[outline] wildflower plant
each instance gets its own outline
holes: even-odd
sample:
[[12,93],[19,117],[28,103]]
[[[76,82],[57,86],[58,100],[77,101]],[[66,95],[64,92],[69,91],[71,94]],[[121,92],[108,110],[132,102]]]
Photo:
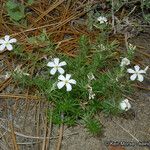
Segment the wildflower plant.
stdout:
[[[130,43],[128,46],[127,52],[119,53],[117,49],[119,45],[117,41],[109,41],[107,31],[110,28],[109,23],[109,16],[97,13],[92,16],[92,26],[101,30],[101,33],[93,40],[84,35],[81,36],[78,43],[79,46],[73,58],[64,53],[57,52],[58,45],[53,43],[44,29],[41,34],[37,36],[32,36],[27,38],[26,43],[34,47],[33,53],[27,52],[24,45],[17,45],[14,50],[11,44],[16,42],[16,39],[10,39],[10,37],[6,35],[3,39],[0,40],[0,52],[5,49],[12,50],[8,55],[12,58],[17,58],[17,63],[21,61],[29,65],[22,66],[18,65],[11,74],[14,80],[23,88],[29,87],[35,90],[34,93],[44,98],[50,102],[51,107],[48,111],[49,120],[52,118],[52,123],[59,124],[63,123],[67,125],[83,124],[91,133],[96,134],[102,131],[102,126],[97,117],[100,112],[102,112],[107,115],[116,115],[122,113],[122,111],[128,111],[131,107],[129,100],[125,99],[124,94],[130,94],[131,90],[131,83],[136,82],[135,79],[141,82],[144,80],[143,75],[145,75],[148,68],[147,66],[143,71],[136,65],[132,70],[132,61],[134,57],[134,54],[136,47]],[[21,21],[25,16],[24,15],[16,19],[16,21]],[[15,6],[19,8],[19,5]]]
[[[47,36],[44,31],[42,34],[45,39],[46,48],[49,47],[49,52],[41,48],[40,53],[45,55],[39,60],[36,53],[29,54],[18,52],[17,47],[12,51],[12,55],[16,55],[19,59],[23,60],[25,57],[27,62],[28,61],[32,62],[31,66],[35,65],[34,66],[36,70],[32,76],[32,78],[28,68],[21,67],[17,67],[12,75],[12,76],[23,88],[28,87],[33,87],[37,90],[35,93],[46,98],[52,105],[53,109],[49,109],[48,114],[50,120],[51,116],[53,123],[58,124],[63,123],[67,125],[74,125],[80,123],[84,125],[87,129],[89,131],[94,134],[101,132],[102,126],[97,117],[101,111],[107,115],[116,115],[121,113],[124,111],[130,110],[131,106],[127,100],[123,102],[124,96],[122,95],[131,93],[131,82],[129,78],[129,72],[130,73],[141,82],[143,79],[142,75],[146,73],[148,66],[143,70],[136,66],[135,69],[136,70],[130,69],[129,65],[132,65],[132,57],[130,57],[130,53],[119,55],[117,51],[118,44],[116,41],[108,42],[107,35],[103,36],[104,34],[98,36],[93,43],[84,35],[80,37],[79,42],[79,50],[74,58],[62,53],[56,53],[56,46],[49,46],[49,40]],[[39,37],[35,37],[35,40],[38,42],[44,42],[39,40]],[[132,79],[134,77],[130,77]]]
[[26,18],[25,10],[25,6],[18,2],[13,1],[11,0],[7,0],[6,4],[5,8],[6,6],[7,13],[10,19],[13,23],[18,24],[20,22],[21,23],[22,21],[22,25],[24,22],[26,25],[25,16]]
[[8,15],[10,20],[16,25],[20,25],[20,24],[26,27],[27,25],[27,19],[26,21],[27,12],[26,10],[28,6],[32,5],[34,2],[34,0],[27,0],[25,4],[21,3],[17,1],[7,0],[5,5],[7,12]]

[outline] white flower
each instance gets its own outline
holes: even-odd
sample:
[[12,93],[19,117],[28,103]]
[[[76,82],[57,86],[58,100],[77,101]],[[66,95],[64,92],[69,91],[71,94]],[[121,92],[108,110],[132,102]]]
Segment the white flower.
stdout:
[[130,64],[130,60],[126,58],[123,58],[120,65],[121,67],[126,66]]
[[97,21],[101,22],[100,23],[100,24],[107,23],[107,18],[102,16],[101,16],[97,18]]
[[76,84],[76,81],[74,79],[70,79],[71,77],[71,75],[70,74],[66,74],[66,77],[62,75],[59,75],[58,80],[59,80],[57,84],[58,89],[60,89],[64,87],[65,86],[66,86],[66,90],[69,91],[73,90],[72,89],[71,83],[72,84]]
[[125,111],[129,110],[131,108],[131,104],[130,104],[128,99],[124,99],[124,100],[120,102],[120,108]]
[[6,47],[8,51],[9,49],[9,51],[13,50],[12,43],[16,43],[18,41],[14,38],[10,39],[10,37],[11,36],[7,35],[3,38],[5,39],[0,39],[0,51],[3,51]]
[[65,72],[63,68],[61,67],[64,66],[67,64],[65,61],[61,62],[58,61],[60,61],[59,58],[54,58],[53,61],[48,62],[47,66],[52,67],[52,70],[51,68],[50,72],[53,76],[57,71],[61,74],[63,74]]
[[[131,69],[127,69],[127,72],[134,75],[129,76],[131,77],[129,78],[133,81],[137,78],[138,81],[142,82],[144,79],[143,75],[141,75],[146,73],[146,70],[140,70],[140,67],[137,65],[135,66],[134,67],[135,70]],[[146,68],[147,70],[147,67]]]

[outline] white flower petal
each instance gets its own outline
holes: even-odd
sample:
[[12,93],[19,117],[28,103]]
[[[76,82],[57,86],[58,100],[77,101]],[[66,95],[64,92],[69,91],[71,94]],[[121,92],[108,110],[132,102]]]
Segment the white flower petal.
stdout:
[[4,44],[6,42],[2,39],[0,39],[0,44]]
[[65,82],[61,81],[57,83],[58,90],[59,89],[61,89],[65,84]]
[[131,108],[131,104],[129,103],[128,99],[126,99],[121,102],[120,103],[120,108],[125,111],[129,110]]
[[127,103],[130,101],[127,99],[122,100]]
[[55,65],[54,62],[48,62],[47,66],[52,67],[56,66]]
[[13,50],[13,48],[11,44],[7,44],[6,47],[9,51]]
[[8,42],[10,38],[9,34],[8,36],[7,34],[4,38],[6,42]]
[[97,21],[101,21],[101,17],[99,17],[98,16]]
[[137,75],[135,74],[134,74],[130,76],[130,80],[134,81],[136,79]]
[[5,44],[1,44],[3,45],[0,45],[0,51],[3,51],[5,48]]
[[67,83],[66,84],[67,91],[71,91],[72,89],[72,88],[71,84]]
[[59,58],[55,58],[53,59],[55,64],[55,65],[59,65]]
[[125,102],[123,100],[120,104],[120,108],[123,110],[125,110],[126,106],[127,107]]
[[76,81],[74,79],[70,79],[68,82],[72,84],[76,84]]
[[121,61],[120,65],[121,67],[124,66],[124,62]]
[[60,61],[59,66],[64,66],[68,64],[64,61],[62,62],[61,63]]
[[132,69],[127,69],[127,72],[130,73],[134,73],[136,72]]
[[52,68],[50,71],[50,74],[54,75],[56,73],[57,69],[56,68]]
[[130,109],[131,107],[131,105],[128,101],[126,111]]
[[71,74],[66,74],[66,80],[69,80],[71,76]]
[[134,66],[136,72],[138,72],[140,68],[137,64],[136,66]]
[[58,71],[60,74],[64,74],[64,72],[65,72],[63,68],[59,67],[58,66]]
[[67,79],[62,75],[59,75],[58,79],[64,81]]
[[107,23],[107,18],[103,18],[105,23],[106,21]]
[[144,70],[139,70],[138,73],[140,73],[138,74],[145,73],[147,72]]
[[138,75],[138,81],[142,82],[144,79],[143,75],[139,74]]
[[101,16],[97,18],[97,21],[101,22],[100,23],[100,24],[105,23],[107,22],[107,18],[102,16]]
[[14,38],[13,38],[9,40],[9,43],[16,43],[18,41]]

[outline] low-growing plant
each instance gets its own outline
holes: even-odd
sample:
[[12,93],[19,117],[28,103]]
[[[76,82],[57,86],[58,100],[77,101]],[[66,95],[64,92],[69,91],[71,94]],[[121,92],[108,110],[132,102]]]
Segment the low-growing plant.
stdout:
[[27,16],[26,10],[27,6],[29,6],[33,4],[34,2],[34,0],[28,0],[26,3],[26,5],[16,1],[11,0],[7,0],[6,5],[6,9],[9,17],[11,21],[12,21],[17,25],[21,24],[25,26],[27,26],[27,25],[26,14]]
[[[17,71],[13,76],[15,80],[19,81],[19,84],[24,87],[28,86],[33,87],[38,91],[39,95],[44,96],[52,105],[52,110],[47,111],[50,117],[52,113],[52,123],[59,124],[63,123],[69,125],[74,125],[80,122],[92,133],[95,134],[101,131],[102,126],[95,117],[98,113],[102,112],[108,115],[116,115],[121,113],[122,111],[119,106],[120,101],[123,99],[123,95],[130,93],[130,80],[128,80],[128,76],[126,70],[127,60],[125,60],[120,63],[119,58],[120,60],[121,55],[131,59],[133,56],[133,51],[134,47],[130,46],[128,53],[119,54],[117,50],[118,44],[116,41],[110,42],[107,39],[107,34],[103,38],[99,35],[93,44],[86,36],[82,36],[79,41],[79,50],[77,54],[74,59],[62,53],[61,54],[53,53],[53,58],[49,63],[45,58],[40,61],[31,59],[36,69],[32,77],[31,77],[24,73],[17,75]],[[46,41],[45,35],[42,42],[38,37],[29,38],[28,41],[34,40],[33,44],[37,42],[42,44],[45,40],[46,47],[50,45]],[[55,45],[49,50],[55,53]],[[14,49],[14,55],[18,56],[18,49],[16,54]],[[47,57],[51,56],[51,53],[47,53]],[[24,72],[29,72],[26,70],[24,69]],[[40,51],[42,54],[45,51]]]
[[6,8],[9,16],[12,20],[16,21],[20,21],[20,20],[25,18],[25,6],[19,3],[15,2],[11,0],[8,0],[6,4]]

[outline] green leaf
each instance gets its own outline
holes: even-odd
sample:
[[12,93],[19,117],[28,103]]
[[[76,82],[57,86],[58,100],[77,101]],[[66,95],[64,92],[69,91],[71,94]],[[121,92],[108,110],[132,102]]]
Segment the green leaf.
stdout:
[[16,22],[21,20],[21,19],[25,18],[25,6],[19,3],[16,3],[12,1],[8,1],[6,4],[6,8],[9,16],[11,20],[17,21]]
[[19,12],[14,12],[13,14],[13,11],[10,15],[10,16],[13,20],[18,21],[25,17],[24,14],[23,14],[18,11]]
[[27,3],[28,5],[32,5],[34,2],[34,0],[28,0]]
[[7,3],[6,1],[6,5],[7,9],[14,9],[18,6],[15,2],[11,1],[8,1]]
[[35,37],[29,37],[27,40],[28,43],[31,44],[38,44],[37,38]]

